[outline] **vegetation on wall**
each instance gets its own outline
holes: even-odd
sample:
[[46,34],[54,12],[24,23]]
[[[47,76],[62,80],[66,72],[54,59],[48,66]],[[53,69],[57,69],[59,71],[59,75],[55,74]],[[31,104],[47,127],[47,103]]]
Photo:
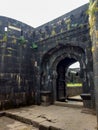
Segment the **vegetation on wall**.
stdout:
[[94,30],[95,21],[96,21],[95,13],[98,12],[97,1],[97,0],[93,2],[94,1],[90,0],[89,7],[89,8],[87,12],[89,15],[89,20],[90,30],[90,34],[91,36]]
[[0,39],[0,43],[5,42],[7,42],[7,33],[4,34],[2,39]]
[[27,41],[24,37],[25,36],[21,36],[18,41],[20,44],[20,45],[24,45]]
[[82,83],[67,83],[67,87],[82,87]]
[[38,48],[37,44],[33,43],[32,42],[31,48],[34,49]]
[[3,37],[3,41],[6,42],[7,42],[7,33],[5,33]]
[[66,21],[67,26],[67,30],[70,30],[71,26],[71,21],[72,20],[68,19]]

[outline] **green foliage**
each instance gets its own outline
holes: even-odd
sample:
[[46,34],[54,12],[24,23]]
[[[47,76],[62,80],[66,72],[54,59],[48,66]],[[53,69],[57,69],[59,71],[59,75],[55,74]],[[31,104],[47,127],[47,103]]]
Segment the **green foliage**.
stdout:
[[21,36],[18,41],[21,45],[23,45],[27,42],[26,41],[24,37],[25,36]]
[[67,83],[67,87],[82,87],[82,83]]
[[89,19],[90,31],[90,35],[92,35],[93,31],[94,27],[93,29],[95,23],[96,17],[95,18],[95,13],[98,12],[98,8],[97,5],[98,1],[97,0],[93,2],[91,1],[93,0],[90,0],[89,8],[87,12],[89,15]]
[[31,48],[35,49],[39,47],[34,43],[32,43]]
[[56,33],[54,29],[52,31],[52,36],[56,35]]
[[7,42],[7,34],[5,33],[3,37],[3,42]]
[[5,42],[7,42],[7,34],[6,32],[3,36],[3,37],[0,41],[0,43]]
[[64,22],[67,24],[67,30],[70,30],[71,28],[71,21],[72,20],[68,19]]

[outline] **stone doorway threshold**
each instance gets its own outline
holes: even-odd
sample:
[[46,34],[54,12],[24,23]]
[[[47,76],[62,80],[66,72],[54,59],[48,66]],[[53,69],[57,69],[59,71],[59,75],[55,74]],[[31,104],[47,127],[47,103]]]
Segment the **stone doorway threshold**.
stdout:
[[69,100],[68,101],[62,102],[56,101],[54,104],[54,105],[66,107],[79,108],[83,108],[83,102],[79,101],[81,102],[77,101],[73,101]]
[[77,108],[83,108],[83,102],[80,96],[81,95],[75,95],[77,96],[68,97],[66,101],[64,102],[57,101],[56,100],[55,105],[60,106],[68,107]]

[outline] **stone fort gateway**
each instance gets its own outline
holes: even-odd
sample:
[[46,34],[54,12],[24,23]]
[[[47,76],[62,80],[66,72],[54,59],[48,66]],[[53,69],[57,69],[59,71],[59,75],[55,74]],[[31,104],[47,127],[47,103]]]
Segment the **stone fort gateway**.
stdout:
[[19,21],[6,17],[0,16],[0,109],[4,109],[35,104],[39,105],[43,104],[46,105],[50,105],[55,103],[56,100],[62,102],[66,100],[68,93],[66,87],[67,79],[66,74],[68,69],[70,65],[78,61],[80,65],[80,69],[79,76],[81,80],[82,84],[82,91],[81,96],[83,100],[83,106],[91,109],[95,109],[95,93],[93,75],[93,66],[92,45],[91,39],[89,33],[89,29],[88,16],[87,12],[89,4],[86,4],[76,9],[41,26],[34,28]]

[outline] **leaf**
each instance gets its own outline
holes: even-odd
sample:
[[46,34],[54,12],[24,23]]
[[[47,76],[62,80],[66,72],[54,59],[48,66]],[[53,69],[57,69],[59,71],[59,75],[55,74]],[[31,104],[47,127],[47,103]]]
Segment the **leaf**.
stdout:
[[33,50],[34,49],[38,48],[38,47],[34,42],[32,45]]
[[21,36],[19,39],[19,43],[21,44],[25,44],[26,42],[25,38],[23,37],[25,36]]

